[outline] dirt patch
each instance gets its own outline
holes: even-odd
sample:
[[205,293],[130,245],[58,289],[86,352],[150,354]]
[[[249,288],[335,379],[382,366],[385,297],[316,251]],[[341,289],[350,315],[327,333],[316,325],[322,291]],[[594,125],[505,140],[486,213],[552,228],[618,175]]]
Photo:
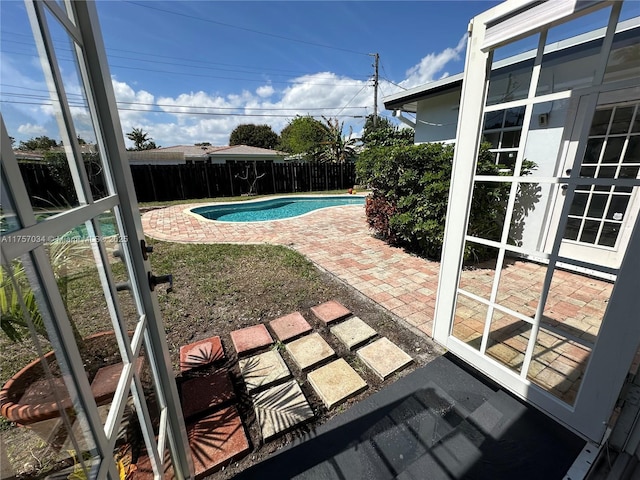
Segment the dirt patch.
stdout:
[[[221,366],[229,370],[236,391],[238,408],[250,440],[251,451],[248,455],[209,477],[213,479],[229,479],[241,471],[264,459],[274,452],[370,395],[433,359],[441,350],[425,337],[417,335],[401,324],[401,320],[337,278],[316,268],[298,254],[283,247],[253,247],[219,246],[228,254],[238,248],[252,255],[213,272],[209,270],[219,293],[204,298],[198,282],[186,285],[178,281],[173,293],[159,295],[165,323],[173,325],[168,335],[174,369],[178,370],[179,346],[220,334],[228,360]],[[231,331],[269,321],[298,310],[312,326],[327,341],[337,354],[349,363],[367,383],[368,389],[332,410],[327,410],[303,374],[294,368],[289,368],[301,387],[315,414],[314,420],[273,440],[263,443],[251,401],[239,371],[238,361],[230,336]],[[383,336],[388,338],[415,359],[408,367],[384,381],[380,379],[330,333],[329,328],[317,320],[311,312],[311,307],[329,300],[337,300]],[[184,259],[172,266],[175,279],[179,279],[190,267]],[[295,365],[285,348],[278,348],[289,367]],[[261,254],[267,251],[278,259],[278,266]],[[156,244],[159,259],[165,257],[162,252],[167,244]],[[188,298],[199,298],[186,308]],[[226,288],[232,277],[235,288]],[[204,375],[206,370],[194,373]]]
[[[224,367],[229,369],[236,393],[238,408],[250,442],[251,452],[244,458],[229,464],[209,478],[229,479],[358,402],[434,358],[442,351],[423,336],[416,335],[397,318],[348,285],[316,267],[298,253],[285,247],[261,245],[200,245],[151,242],[155,246],[151,259],[153,271],[156,275],[172,273],[174,281],[173,291],[167,294],[163,285],[156,287],[174,371],[179,372],[179,350],[181,346],[216,335],[221,337],[227,357]],[[237,359],[230,336],[231,331],[269,321],[296,311],[300,312],[340,356],[344,358],[369,385],[365,391],[332,410],[327,410],[306,380],[306,376],[291,368],[315,414],[312,422],[263,444],[251,401],[240,375]],[[383,382],[361,363],[354,352],[349,352],[311,313],[310,308],[329,300],[337,300],[378,332],[379,336],[385,336],[414,358],[410,366]],[[94,266],[90,271],[76,271],[66,284],[66,302],[69,313],[83,337],[109,328],[110,320],[97,273]],[[21,430],[6,424],[2,427],[3,441],[24,445],[11,454],[14,466],[19,464],[20,478],[39,478],[56,463],[55,455],[40,454],[44,447],[35,437],[27,448]],[[5,356],[2,362],[2,376],[8,377],[25,364],[21,358],[33,358],[35,352],[24,343],[19,345],[2,343],[15,357]],[[138,318],[130,293],[123,291],[118,293],[121,312],[132,329]],[[127,281],[127,275],[121,263],[114,259],[111,269],[116,282]],[[37,457],[51,459],[46,465],[34,464],[34,451]],[[278,348],[290,368],[294,365],[284,348]],[[105,362],[106,354],[96,355],[96,363]],[[90,354],[82,359],[93,364]]]

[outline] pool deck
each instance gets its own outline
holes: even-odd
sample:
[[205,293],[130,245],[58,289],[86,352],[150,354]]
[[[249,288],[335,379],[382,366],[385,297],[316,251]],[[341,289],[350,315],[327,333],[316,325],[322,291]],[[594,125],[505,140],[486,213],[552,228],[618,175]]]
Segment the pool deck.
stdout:
[[[402,249],[393,247],[374,237],[368,227],[363,206],[345,206],[326,208],[292,219],[251,223],[228,223],[205,220],[187,211],[203,203],[168,207],[143,213],[142,221],[145,234],[155,239],[183,243],[220,243],[285,245],[298,251],[320,268],[332,274],[393,314],[397,321],[418,335],[431,338],[440,264],[408,253]],[[530,379],[560,398],[571,403],[575,397],[590,353],[589,345],[596,339],[613,284],[565,271],[556,271],[544,312],[545,322],[551,329],[542,330],[537,340],[534,356],[528,375]],[[503,272],[506,288],[501,285],[498,300],[506,306],[526,315],[536,308],[546,267],[529,262],[513,261]],[[487,354],[518,372],[521,367],[530,327],[520,320],[505,315],[492,321]],[[485,327],[483,309],[461,301],[456,313],[454,335],[471,345],[476,345]],[[485,298],[494,274],[491,268],[478,268],[464,273],[461,286]]]

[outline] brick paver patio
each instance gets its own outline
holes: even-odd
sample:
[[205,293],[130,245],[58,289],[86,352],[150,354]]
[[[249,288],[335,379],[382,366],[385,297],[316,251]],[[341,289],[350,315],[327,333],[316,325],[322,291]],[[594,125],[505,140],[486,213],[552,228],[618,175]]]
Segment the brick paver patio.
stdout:
[[[364,209],[360,206],[343,206],[320,210],[298,218],[260,223],[229,223],[209,221],[188,213],[189,209],[203,204],[190,204],[149,211],[141,217],[145,233],[154,239],[185,243],[260,243],[286,245],[302,254],[322,269],[328,271],[389,311],[418,335],[431,336],[440,263],[414,256],[373,237],[366,223]],[[563,271],[556,271],[545,310],[545,324],[539,334],[528,378],[569,402],[574,399],[590,350],[580,344],[580,340],[594,342],[612,287],[610,283]],[[503,269],[503,275],[496,294],[499,303],[527,316],[533,315],[538,305],[545,267],[530,262],[510,261]],[[487,354],[516,370],[520,368],[530,328],[524,321],[495,310],[491,321]],[[479,349],[487,307],[471,298],[465,298],[458,303],[454,331],[455,336]],[[461,287],[471,293],[488,298],[494,276],[494,269],[489,266],[462,272]],[[565,332],[567,338],[557,332]]]

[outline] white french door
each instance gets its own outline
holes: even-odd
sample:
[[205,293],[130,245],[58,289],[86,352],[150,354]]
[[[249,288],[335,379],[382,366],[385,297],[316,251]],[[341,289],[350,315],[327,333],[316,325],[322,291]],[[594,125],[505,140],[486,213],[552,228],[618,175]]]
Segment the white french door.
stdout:
[[[57,156],[59,178],[68,186],[64,198],[46,196],[52,178],[28,191],[12,148],[5,121],[1,118],[1,226],[3,294],[10,287],[19,303],[13,314],[16,324],[29,325],[31,348],[40,358],[51,347],[61,373],[57,377],[44,367],[49,390],[41,394],[73,402],[73,414],[59,407],[57,417],[43,420],[40,430],[35,422],[30,429],[18,429],[17,442],[22,444],[20,435],[41,430],[47,436],[48,448],[38,460],[43,464],[74,461],[76,470],[82,468],[87,478],[123,478],[120,449],[127,441],[121,434],[130,427],[131,411],[136,416],[140,435],[156,479],[165,478],[165,468],[172,466],[176,478],[193,478],[193,468],[158,302],[150,282],[151,274],[132,178],[126,158],[124,142],[94,2],[45,2],[26,0],[25,4],[41,63],[41,76],[49,95],[46,104],[54,113],[64,149]],[[84,368],[94,362],[95,352],[85,337],[107,329],[115,333],[115,349],[108,352],[121,362],[122,370],[108,373],[115,376],[113,396],[107,403],[96,394],[106,386]],[[78,140],[80,134],[96,147],[88,161]],[[71,452],[71,459],[50,455]]]
[[[434,324],[434,339],[463,360],[592,442],[600,443],[638,345],[640,331],[635,312],[640,311],[640,296],[637,292],[637,273],[640,268],[640,220],[632,215],[640,186],[636,153],[637,94],[620,100],[615,93],[637,83],[637,78],[604,85],[604,79],[621,5],[616,3],[587,4],[569,1],[533,3],[506,2],[473,19],[469,40]],[[544,57],[549,29],[602,8],[609,13],[599,55],[594,56],[594,72],[583,91],[558,88],[543,76],[546,66]],[[480,175],[474,171],[484,120],[492,111],[525,107],[521,139],[511,171],[501,175]],[[492,85],[487,74],[494,50],[527,36],[539,46],[527,72],[519,77],[519,90],[500,93],[499,81]],[[475,196],[488,192],[497,192],[505,201],[497,208],[495,229],[468,229]],[[618,267],[612,267],[594,252],[608,249],[616,254]],[[606,281],[579,272],[604,270],[612,280]],[[586,243],[592,254],[580,255],[572,248]],[[553,168],[555,159],[565,158],[569,166]],[[557,137],[557,151],[548,148]],[[545,212],[553,212],[550,223]]]

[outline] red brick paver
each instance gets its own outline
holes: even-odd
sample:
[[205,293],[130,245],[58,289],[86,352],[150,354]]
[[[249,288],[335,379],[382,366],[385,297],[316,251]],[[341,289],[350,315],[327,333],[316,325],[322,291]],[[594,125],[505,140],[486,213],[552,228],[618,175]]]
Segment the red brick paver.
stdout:
[[200,367],[225,358],[225,356],[220,337],[215,336],[180,347],[180,368],[183,373],[193,368]]
[[332,300],[310,308],[312,313],[325,325],[345,318],[351,314],[350,310],[349,310],[337,301]]
[[183,382],[180,389],[182,408],[184,417],[188,418],[219,406],[235,397],[234,388],[227,370],[222,369],[205,376],[190,379]]
[[239,356],[250,353],[258,349],[273,344],[273,339],[263,324],[257,325],[233,331],[230,333],[233,344]]
[[269,326],[280,341],[284,342],[306,333],[310,332],[312,328],[299,311],[294,313],[281,317],[269,322]]

